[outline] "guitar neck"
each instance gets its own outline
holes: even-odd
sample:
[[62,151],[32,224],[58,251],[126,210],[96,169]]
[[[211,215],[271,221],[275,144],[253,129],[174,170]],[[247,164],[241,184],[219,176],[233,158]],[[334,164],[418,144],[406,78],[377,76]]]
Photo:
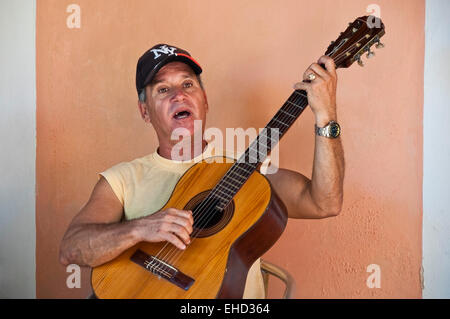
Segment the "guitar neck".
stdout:
[[295,90],[256,138],[216,185],[209,196],[213,196],[218,203],[217,208],[222,210],[227,206],[234,196],[257,168],[260,163],[262,163],[271,151],[305,109],[308,104],[306,92],[303,90]]

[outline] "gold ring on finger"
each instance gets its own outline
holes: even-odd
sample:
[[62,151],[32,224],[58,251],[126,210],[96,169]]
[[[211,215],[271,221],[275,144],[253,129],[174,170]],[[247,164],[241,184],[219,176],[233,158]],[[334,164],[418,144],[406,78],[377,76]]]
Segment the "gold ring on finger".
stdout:
[[310,81],[312,81],[316,79],[316,75],[314,73],[310,73],[309,75],[308,73],[307,79]]

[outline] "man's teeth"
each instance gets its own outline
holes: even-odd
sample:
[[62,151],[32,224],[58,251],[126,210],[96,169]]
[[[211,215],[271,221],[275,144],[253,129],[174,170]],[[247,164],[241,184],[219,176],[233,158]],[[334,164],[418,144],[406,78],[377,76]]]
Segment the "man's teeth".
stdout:
[[177,119],[182,119],[187,117],[191,114],[187,111],[180,111],[182,112],[177,112],[174,117]]

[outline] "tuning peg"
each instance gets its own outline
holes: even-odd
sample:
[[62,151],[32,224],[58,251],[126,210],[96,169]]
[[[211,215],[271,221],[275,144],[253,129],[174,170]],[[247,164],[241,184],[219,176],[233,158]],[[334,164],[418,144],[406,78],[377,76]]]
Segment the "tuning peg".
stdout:
[[360,57],[358,60],[358,64],[362,67],[364,67],[364,64],[362,60],[361,59]]
[[373,58],[371,57],[375,56],[375,53],[369,49],[367,55],[366,54],[367,58]]
[[386,46],[384,44],[378,41],[376,45],[376,48],[379,49],[383,48]]

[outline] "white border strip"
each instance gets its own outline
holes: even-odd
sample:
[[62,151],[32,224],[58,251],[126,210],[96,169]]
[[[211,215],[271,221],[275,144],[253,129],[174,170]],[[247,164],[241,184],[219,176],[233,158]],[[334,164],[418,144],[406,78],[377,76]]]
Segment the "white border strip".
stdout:
[[423,298],[450,298],[450,128],[450,72],[450,22],[449,18],[450,10],[450,0],[426,0],[425,43],[424,93],[423,148],[423,255],[424,285]]
[[1,45],[0,56],[0,133],[1,141],[0,166],[0,298],[36,298],[36,265],[35,256],[36,238],[35,205],[36,121],[36,50],[35,42],[36,34],[36,0],[31,0],[0,1],[0,41]]

